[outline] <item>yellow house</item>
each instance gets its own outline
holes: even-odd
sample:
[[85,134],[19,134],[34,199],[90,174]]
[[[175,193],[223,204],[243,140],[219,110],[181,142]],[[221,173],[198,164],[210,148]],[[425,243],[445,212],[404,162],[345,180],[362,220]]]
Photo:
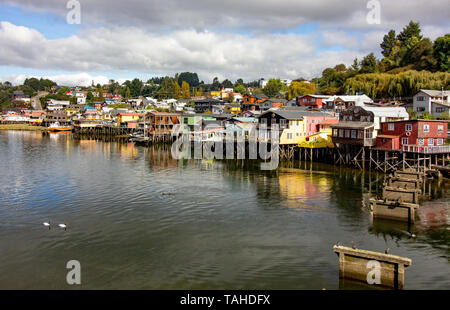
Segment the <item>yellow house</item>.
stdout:
[[280,137],[280,143],[281,145],[286,144],[299,144],[306,136],[305,123],[304,119],[298,119],[296,120],[289,120],[288,125],[289,123],[289,126],[283,130],[283,131]]
[[130,122],[138,122],[141,116],[144,116],[144,113],[136,113],[130,112],[132,113],[120,113],[118,114],[116,119],[117,121],[117,126],[128,126],[126,125]]
[[241,110],[241,108],[239,104],[228,104],[230,105],[226,105],[224,111],[225,114],[231,114],[235,115],[240,114]]

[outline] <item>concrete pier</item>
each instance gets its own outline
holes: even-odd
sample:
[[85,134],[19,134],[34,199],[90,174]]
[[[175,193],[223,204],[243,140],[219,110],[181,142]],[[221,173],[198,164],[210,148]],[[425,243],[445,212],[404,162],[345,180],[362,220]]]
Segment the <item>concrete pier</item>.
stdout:
[[405,284],[404,279],[405,268],[411,265],[412,263],[411,259],[393,255],[341,246],[334,245],[333,250],[339,257],[339,277],[342,279],[349,279],[379,287],[398,289],[403,289]]
[[388,201],[372,199],[371,198],[370,203],[374,218],[382,218],[386,219],[402,221],[414,223],[416,214],[416,209],[418,209],[419,205],[410,203],[401,203],[394,201]]

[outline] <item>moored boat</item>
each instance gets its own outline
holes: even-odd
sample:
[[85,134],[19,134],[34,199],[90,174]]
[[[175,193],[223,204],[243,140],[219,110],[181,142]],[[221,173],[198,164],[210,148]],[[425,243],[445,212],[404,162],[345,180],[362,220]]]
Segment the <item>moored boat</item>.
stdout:
[[67,132],[72,131],[72,127],[70,126],[66,126],[62,125],[58,122],[55,122],[49,125],[48,130],[50,132]]

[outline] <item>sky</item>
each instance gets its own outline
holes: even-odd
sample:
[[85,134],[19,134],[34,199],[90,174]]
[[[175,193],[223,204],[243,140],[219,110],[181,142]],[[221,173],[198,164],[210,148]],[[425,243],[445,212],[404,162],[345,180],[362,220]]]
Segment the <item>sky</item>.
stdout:
[[0,0],[0,81],[9,81],[16,85],[28,77],[39,77],[50,78],[60,85],[89,85],[93,82],[103,84],[112,79],[122,82],[136,77],[145,80],[155,76],[172,76],[178,72],[198,72],[200,80],[210,83],[214,77],[234,81],[239,78],[249,81],[272,78],[309,79],[319,76],[324,69],[341,63],[351,65],[356,56],[360,60],[372,51],[380,59],[380,41],[391,28],[399,32],[411,19],[420,22],[423,35],[433,40],[450,32],[450,11],[446,0],[314,0],[158,0]]

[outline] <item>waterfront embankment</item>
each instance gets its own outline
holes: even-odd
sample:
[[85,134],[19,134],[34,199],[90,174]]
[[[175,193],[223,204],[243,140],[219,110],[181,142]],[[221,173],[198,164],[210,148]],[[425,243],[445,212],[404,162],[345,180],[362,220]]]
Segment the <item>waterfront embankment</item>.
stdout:
[[11,130],[30,131],[46,131],[49,129],[46,127],[33,125],[27,124],[0,124],[0,130]]

